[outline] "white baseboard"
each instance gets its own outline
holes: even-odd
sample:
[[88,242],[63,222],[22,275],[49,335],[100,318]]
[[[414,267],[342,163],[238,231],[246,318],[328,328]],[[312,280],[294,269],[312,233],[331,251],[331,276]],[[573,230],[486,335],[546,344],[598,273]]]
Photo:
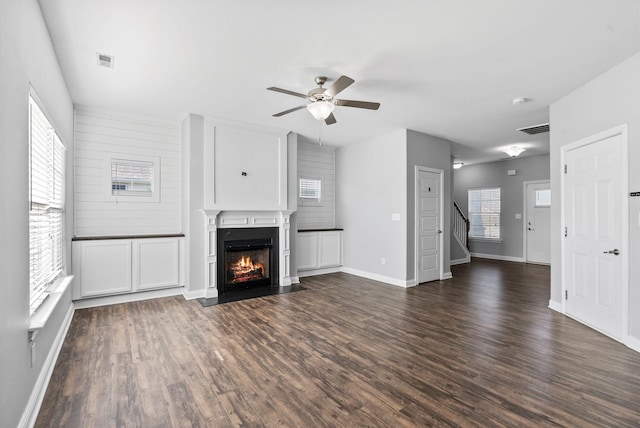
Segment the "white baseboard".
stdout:
[[45,394],[66,335],[71,323],[75,309],[73,302],[69,308],[62,323],[40,372],[33,389],[24,412],[19,423],[18,427],[23,428],[34,426],[42,404]]
[[346,267],[342,267],[341,272],[350,274],[385,283],[396,286],[404,287],[405,288],[415,286],[415,280],[402,280],[390,277],[363,271]]
[[338,266],[334,266],[336,267],[323,268],[304,271],[298,271],[298,277],[301,278],[306,277],[326,274],[340,272],[342,267]]
[[294,284],[299,284],[300,282],[300,277],[296,276],[295,277],[291,277],[291,283]]
[[640,352],[640,339],[631,336],[627,336],[627,338],[625,341],[625,345],[631,349],[637,352]]
[[470,261],[470,257],[466,258],[459,259],[453,260],[451,260],[450,263],[451,266],[461,264],[469,263]]
[[562,303],[556,302],[552,300],[549,300],[549,304],[548,307],[553,310],[560,313],[564,313],[563,310]]
[[442,276],[441,280],[445,280],[452,279],[453,277],[451,272],[445,272]]
[[75,308],[80,309],[124,303],[172,296],[184,294],[184,287],[176,287],[178,288],[173,288],[157,290],[110,296],[83,299],[74,301]]
[[483,258],[484,259],[489,259],[505,261],[517,262],[524,263],[524,259],[521,257],[516,257],[499,255],[487,254],[479,253],[475,253],[471,252],[471,257]]

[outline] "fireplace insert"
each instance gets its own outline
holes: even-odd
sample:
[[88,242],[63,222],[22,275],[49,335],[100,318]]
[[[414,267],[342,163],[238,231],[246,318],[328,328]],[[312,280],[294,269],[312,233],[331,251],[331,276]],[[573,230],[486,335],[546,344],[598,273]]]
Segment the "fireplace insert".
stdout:
[[255,288],[278,286],[278,228],[236,228],[232,229],[219,229],[217,246],[218,254],[217,288],[220,295],[230,292]]

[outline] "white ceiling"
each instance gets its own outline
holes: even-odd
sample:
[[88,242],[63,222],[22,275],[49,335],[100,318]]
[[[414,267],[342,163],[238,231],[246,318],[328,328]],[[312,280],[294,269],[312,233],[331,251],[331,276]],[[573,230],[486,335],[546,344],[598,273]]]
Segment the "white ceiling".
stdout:
[[[39,0],[74,103],[78,104],[180,121],[189,112],[291,130],[316,141],[320,134],[324,144],[338,146],[364,140],[402,127],[450,139],[457,159],[466,163],[485,162],[506,157],[498,148],[520,143],[529,149],[521,156],[548,153],[549,133],[532,137],[515,129],[548,121],[548,105],[640,50],[640,9],[638,0],[428,0],[380,1],[326,0],[322,2],[303,0]],[[305,100],[266,90],[270,85],[305,93],[314,86],[313,77],[324,74],[332,81],[344,73],[357,81],[337,97],[382,103],[378,112],[337,106],[335,113],[338,123],[322,126],[304,109],[276,119],[270,115],[302,104]],[[115,56],[114,70],[97,66],[96,52]],[[531,102],[516,106],[510,103],[513,97],[528,97]]]

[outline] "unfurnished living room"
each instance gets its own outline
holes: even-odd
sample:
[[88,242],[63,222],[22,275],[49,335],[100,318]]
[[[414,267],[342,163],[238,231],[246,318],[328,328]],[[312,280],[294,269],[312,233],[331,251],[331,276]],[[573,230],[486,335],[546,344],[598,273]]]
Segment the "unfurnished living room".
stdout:
[[20,0],[0,3],[0,168],[3,185],[0,230],[0,428],[31,427],[479,426],[640,427],[640,151],[640,3],[636,0],[332,1],[129,0]]

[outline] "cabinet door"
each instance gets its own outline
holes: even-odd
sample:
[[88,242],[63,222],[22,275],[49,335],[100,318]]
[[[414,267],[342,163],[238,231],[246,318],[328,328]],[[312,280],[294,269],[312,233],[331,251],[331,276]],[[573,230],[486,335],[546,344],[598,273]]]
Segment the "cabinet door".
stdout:
[[318,262],[318,232],[306,232],[304,233],[299,233],[297,243],[297,269],[300,271],[313,269],[317,268]]
[[179,240],[175,238],[159,238],[157,239],[147,239],[133,240],[133,284],[135,290],[141,290],[168,287],[180,286],[179,265]]
[[332,231],[330,232],[323,232],[319,234],[319,241],[318,268],[341,266],[342,262],[342,232],[338,231]]
[[87,297],[130,292],[132,288],[131,277],[131,240],[114,240],[110,241],[83,242],[79,244],[80,253],[80,277],[81,297]]

